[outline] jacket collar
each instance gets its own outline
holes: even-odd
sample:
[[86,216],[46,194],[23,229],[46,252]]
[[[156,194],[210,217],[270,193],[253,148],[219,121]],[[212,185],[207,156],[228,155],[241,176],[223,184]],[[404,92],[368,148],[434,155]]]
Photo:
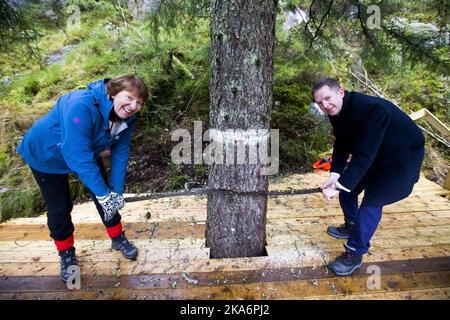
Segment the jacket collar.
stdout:
[[[95,104],[99,107],[100,112],[103,118],[103,125],[108,128],[109,120],[109,115],[113,107],[113,101],[111,97],[107,94],[106,83],[111,79],[107,78],[106,79],[102,79],[95,82],[90,83],[87,87],[93,96],[95,100]],[[125,120],[122,120],[128,124],[136,118],[136,115],[132,115]]]
[[353,92],[348,92],[350,91],[345,90],[345,95],[344,95],[342,108],[339,114],[340,117],[345,115],[348,111],[350,108],[351,103],[353,96]]

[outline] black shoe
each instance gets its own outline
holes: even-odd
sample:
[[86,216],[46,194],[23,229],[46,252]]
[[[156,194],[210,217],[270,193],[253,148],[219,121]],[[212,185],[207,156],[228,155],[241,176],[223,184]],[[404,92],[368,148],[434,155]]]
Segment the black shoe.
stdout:
[[327,233],[332,236],[338,239],[348,239],[349,237],[350,232],[350,228],[354,226],[354,222],[350,221],[346,221],[345,223],[337,227],[329,226],[327,229]]
[[337,257],[335,261],[330,265],[331,269],[339,276],[346,276],[351,275],[354,271],[362,266],[362,255],[358,255],[353,252],[346,250],[341,256]]
[[75,268],[69,268],[73,270],[68,271],[69,267],[74,266],[78,266],[78,263],[75,254],[75,247],[70,247],[72,248],[62,251],[59,252],[60,260],[60,264],[61,270],[60,277],[63,282],[67,283],[68,280],[71,275],[76,272]]
[[125,232],[122,232],[122,234],[116,238],[112,238],[112,249],[116,250],[121,251],[124,257],[128,259],[135,260],[138,254],[138,249],[130,242],[128,240],[125,236]]

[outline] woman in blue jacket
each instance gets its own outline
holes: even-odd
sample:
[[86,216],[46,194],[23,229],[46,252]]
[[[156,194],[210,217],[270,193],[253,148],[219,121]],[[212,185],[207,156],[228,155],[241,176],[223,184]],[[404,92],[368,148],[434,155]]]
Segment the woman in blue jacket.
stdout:
[[[135,259],[138,254],[137,248],[127,240],[122,229],[119,211],[125,204],[122,194],[130,148],[130,139],[136,123],[136,114],[150,95],[143,79],[134,75],[123,75],[112,79],[105,79],[89,84],[86,89],[69,92],[61,97],[51,111],[36,122],[26,134],[17,149],[22,158],[29,166],[41,190],[47,207],[48,225],[61,259],[61,279],[66,282],[71,274],[67,269],[72,265],[77,265],[73,236],[74,226],[71,220],[72,203],[69,186],[68,174],[74,172],[89,189],[106,230],[112,241],[112,248],[121,251],[126,258]],[[105,172],[102,157],[110,156],[111,164],[109,184]]]

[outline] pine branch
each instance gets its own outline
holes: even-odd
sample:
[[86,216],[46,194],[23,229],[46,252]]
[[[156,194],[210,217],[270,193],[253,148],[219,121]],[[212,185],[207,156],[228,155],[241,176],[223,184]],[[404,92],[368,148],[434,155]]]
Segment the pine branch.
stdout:
[[320,21],[320,22],[319,26],[316,25],[312,14],[312,7],[314,3],[314,0],[313,0],[310,7],[310,19],[307,24],[304,28],[308,28],[308,24],[309,21],[312,21],[314,25],[316,28],[313,37],[312,37],[306,50],[305,49],[305,54],[309,51],[312,46],[314,42],[318,37],[323,24],[324,24],[325,19],[330,15],[331,9],[334,2],[334,0],[331,0],[329,3],[326,11],[322,17]]

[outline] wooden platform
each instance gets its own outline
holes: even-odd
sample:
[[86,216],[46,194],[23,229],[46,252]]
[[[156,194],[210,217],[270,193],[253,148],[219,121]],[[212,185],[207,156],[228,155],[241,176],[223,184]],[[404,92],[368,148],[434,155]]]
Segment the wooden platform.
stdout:
[[[382,222],[373,239],[371,251],[364,258],[364,266],[351,277],[337,277],[325,266],[343,251],[343,240],[336,240],[326,234],[326,227],[331,224],[339,224],[344,221],[337,201],[327,202],[319,195],[270,197],[267,226],[267,256],[254,258],[210,259],[204,240],[206,213],[206,197],[183,197],[130,203],[122,213],[127,236],[141,249],[137,261],[129,261],[110,249],[110,243],[92,202],[77,206],[73,210],[77,254],[81,267],[81,290],[68,290],[59,278],[59,259],[47,229],[45,215],[34,218],[19,218],[0,224],[0,299],[450,299],[450,201],[444,197],[449,192],[422,177],[410,198],[384,208]],[[271,189],[317,187],[326,177],[327,173],[313,173],[305,175],[294,175],[271,182]]]

